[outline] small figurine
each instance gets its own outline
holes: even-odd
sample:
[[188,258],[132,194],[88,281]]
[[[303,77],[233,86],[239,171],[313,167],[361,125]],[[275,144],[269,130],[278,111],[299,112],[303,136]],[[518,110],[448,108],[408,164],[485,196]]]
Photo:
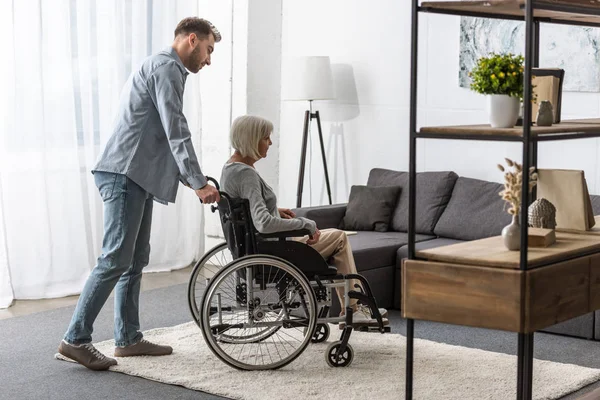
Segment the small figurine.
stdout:
[[530,227],[551,229],[555,229],[556,225],[556,208],[551,202],[544,198],[540,198],[535,201],[529,206],[528,211],[528,224]]
[[538,113],[537,112],[536,122],[537,126],[552,126],[554,119],[553,108],[551,102],[547,100],[542,100],[539,106]]

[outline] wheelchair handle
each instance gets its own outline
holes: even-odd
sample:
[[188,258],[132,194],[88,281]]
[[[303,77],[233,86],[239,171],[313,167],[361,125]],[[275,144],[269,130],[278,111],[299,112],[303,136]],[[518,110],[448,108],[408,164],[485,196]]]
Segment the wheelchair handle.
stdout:
[[[217,180],[209,176],[205,176],[206,180],[209,182],[213,183],[215,187],[219,192],[220,196],[222,196],[225,194],[224,193],[220,191],[220,186]],[[211,210],[213,213],[217,211],[218,209],[217,207],[213,206],[211,206]],[[201,199],[200,198],[199,200],[202,205],[203,203]]]
[[220,190],[220,186],[217,180],[209,176],[205,176],[206,180],[213,183],[217,190]]
[[[220,191],[219,190],[219,195],[220,195],[222,199],[224,199],[229,203],[231,202],[231,198],[227,193]],[[218,212],[218,206],[213,205],[212,204],[210,208],[212,213],[215,213],[217,210]]]

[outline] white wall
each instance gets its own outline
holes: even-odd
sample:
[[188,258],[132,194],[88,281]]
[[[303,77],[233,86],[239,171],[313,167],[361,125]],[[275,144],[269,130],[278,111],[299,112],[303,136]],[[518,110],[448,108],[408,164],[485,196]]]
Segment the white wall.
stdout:
[[[369,3],[357,0],[297,1],[285,0],[283,4],[282,43],[283,68],[282,75],[286,80],[286,60],[293,56],[310,55],[327,55],[331,57],[336,83],[342,83],[342,98],[332,102],[315,102],[315,109],[321,109],[325,145],[327,150],[334,203],[347,201],[351,184],[365,184],[370,168],[377,167],[408,170],[408,146],[410,71],[410,1],[380,0]],[[458,87],[459,17],[420,14],[418,117],[418,126],[481,123],[487,123],[486,98]],[[454,170],[460,175],[500,182],[502,176],[495,166],[506,157],[521,159],[520,144],[488,142],[438,140],[418,140],[418,170]],[[303,115],[309,104],[282,100],[281,106],[279,162],[279,200],[282,205],[295,205]],[[539,144],[539,167],[584,169],[591,193],[600,193],[600,176],[598,172],[598,139]],[[600,110],[600,95],[587,93],[563,93],[563,119],[598,116]],[[305,184],[303,206],[327,203],[315,124],[312,134],[312,198],[309,197],[308,176]]]
[[[202,0],[212,12],[216,12],[220,20],[217,26],[223,33],[223,41],[218,45],[214,55],[212,69],[217,66],[215,73],[222,77],[227,76],[228,84],[224,84],[223,79],[218,79],[213,83],[210,76],[206,77],[205,81],[220,92],[214,102],[212,97],[203,103],[203,125],[207,128],[203,134],[203,171],[219,180],[223,163],[228,159],[231,153],[229,134],[231,122],[238,116],[249,113],[263,116],[274,122],[273,143],[268,158],[257,163],[256,168],[277,193],[278,188],[279,168],[279,127],[281,84],[281,0],[232,0],[217,3],[210,0]],[[221,227],[217,214],[205,212],[205,240],[207,249],[223,241]]]
[[269,151],[268,157],[258,162],[256,167],[260,174],[277,194],[278,189],[279,167],[280,158],[279,154],[281,86],[281,53],[282,0],[253,0],[249,2],[248,13],[248,30],[247,53],[247,113],[264,117],[273,122],[274,130],[271,139],[273,143]]

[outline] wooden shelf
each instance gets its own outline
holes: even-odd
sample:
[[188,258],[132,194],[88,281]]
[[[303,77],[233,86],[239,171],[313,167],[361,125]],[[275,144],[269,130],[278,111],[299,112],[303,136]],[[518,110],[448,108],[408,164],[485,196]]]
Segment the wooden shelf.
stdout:
[[[421,4],[421,11],[485,17],[506,18],[512,19],[524,17],[524,7],[527,0],[491,0],[483,1],[466,0],[462,1],[426,1]],[[600,0],[533,0],[534,18],[541,21],[585,25],[600,25]]]
[[[520,251],[510,251],[506,249],[500,236],[493,237],[419,251],[416,252],[417,258],[432,261],[475,266],[514,269],[520,269]],[[600,251],[600,236],[581,233],[556,232],[556,244],[546,248],[528,247],[528,269],[538,266],[562,261],[571,257],[585,254],[589,252]]]
[[[522,137],[523,133],[523,127],[505,128],[493,128],[489,125],[464,125],[450,126],[422,127],[419,132],[421,134],[434,134],[440,136],[446,135],[450,136],[455,135],[470,135],[493,136],[516,137]],[[549,127],[543,127],[531,126],[531,137],[541,137],[539,136],[567,133],[575,134],[582,133],[598,133],[600,137],[600,119],[582,119],[578,120],[567,120]]]
[[524,333],[530,333],[585,314],[600,308],[600,255],[596,253],[526,271],[497,268],[490,268],[432,261],[406,260],[402,272],[402,309],[404,318],[420,319],[455,324]]

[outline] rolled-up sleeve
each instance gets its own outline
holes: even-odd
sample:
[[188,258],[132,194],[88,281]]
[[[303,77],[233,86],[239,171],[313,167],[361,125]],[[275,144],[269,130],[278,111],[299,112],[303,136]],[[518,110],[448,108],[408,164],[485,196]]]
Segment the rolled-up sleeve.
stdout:
[[207,184],[206,178],[202,172],[191,140],[191,135],[183,110],[184,76],[179,66],[173,61],[159,67],[148,77],[147,84],[150,95],[158,111],[162,125],[167,137],[172,154],[178,166],[182,182],[187,182],[192,189],[200,189]]

